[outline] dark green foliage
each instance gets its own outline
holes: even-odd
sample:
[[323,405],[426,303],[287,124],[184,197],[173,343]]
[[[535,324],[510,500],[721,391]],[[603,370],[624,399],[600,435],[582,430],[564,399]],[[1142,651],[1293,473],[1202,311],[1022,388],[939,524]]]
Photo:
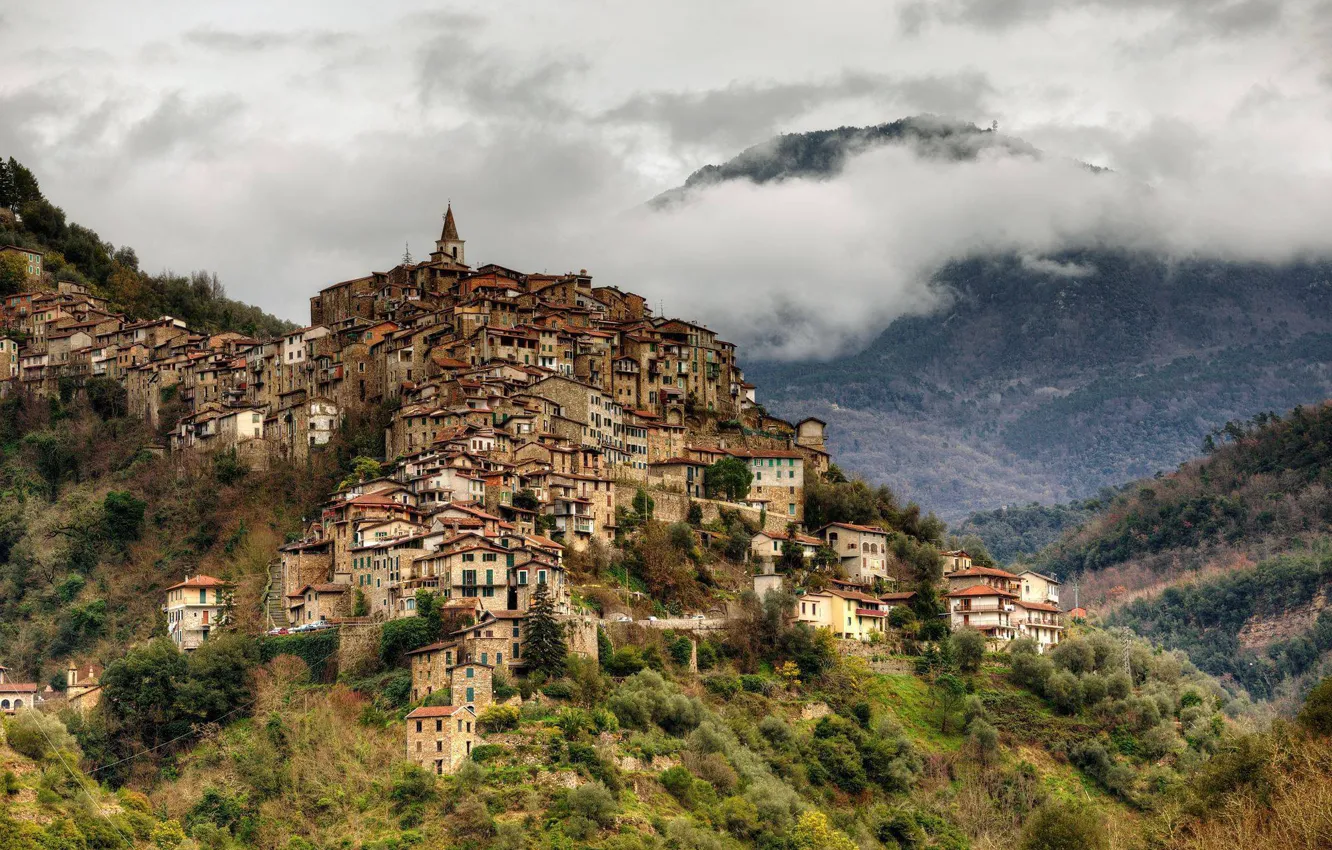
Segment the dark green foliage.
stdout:
[[836,483],[815,480],[806,482],[804,520],[807,527],[817,529],[833,521],[878,526],[891,531],[898,531],[915,541],[936,544],[942,542],[945,525],[932,514],[922,514],[921,508],[913,502],[902,508],[893,490],[884,485],[873,489],[861,479]]
[[1092,516],[1114,493],[1108,490],[1098,499],[1046,506],[1034,502],[1023,507],[1008,507],[972,514],[955,529],[958,535],[976,535],[982,540],[995,560],[1002,564],[1010,563],[1020,556],[1032,556],[1059,539],[1065,532],[1076,528]]
[[103,501],[103,528],[106,539],[111,545],[122,548],[129,543],[138,540],[142,534],[147,503],[126,492],[112,491],[107,494]]
[[418,617],[411,617],[389,620],[381,625],[380,660],[385,666],[394,667],[404,663],[406,653],[434,642],[438,636],[438,626],[432,632],[432,624]]
[[33,467],[45,483],[47,499],[54,502],[59,494],[60,486],[67,478],[77,479],[82,465],[69,437],[61,432],[48,430],[31,433],[23,438],[22,444],[30,459]]
[[986,648],[985,636],[975,629],[962,629],[951,634],[949,641],[952,657],[962,672],[971,673],[978,671],[983,660]]
[[128,413],[128,392],[121,382],[111,378],[96,376],[87,379],[84,383],[84,389],[90,406],[97,415],[106,420],[123,417]]
[[1315,734],[1323,736],[1332,735],[1332,676],[1324,679],[1309,692],[1298,718],[1301,724]]
[[731,501],[739,501],[747,496],[753,479],[753,474],[748,464],[739,458],[727,456],[720,459],[706,468],[704,472],[704,487],[708,498],[721,498]]
[[533,596],[527,619],[527,635],[523,650],[525,659],[530,670],[542,672],[548,676],[558,676],[564,673],[568,651],[563,629],[554,616],[554,606],[547,584],[539,584]]
[[339,645],[339,634],[337,628],[318,631],[278,636],[265,636],[259,640],[260,660],[266,663],[279,655],[291,655],[302,659],[309,667],[312,681],[328,682],[336,671],[336,657]]
[[248,467],[240,460],[235,450],[217,452],[213,457],[213,467],[214,475],[220,485],[225,486],[232,486],[243,480],[249,471]]
[[222,633],[206,641],[186,657],[168,638],[157,639],[143,648],[133,649],[107,667],[101,678],[102,694],[99,711],[109,733],[106,755],[123,758],[183,737],[198,724],[238,719],[248,703],[253,669],[258,660],[258,649],[253,639],[233,633]]
[[702,525],[703,517],[702,506],[696,502],[690,500],[686,521],[689,525],[696,528]]

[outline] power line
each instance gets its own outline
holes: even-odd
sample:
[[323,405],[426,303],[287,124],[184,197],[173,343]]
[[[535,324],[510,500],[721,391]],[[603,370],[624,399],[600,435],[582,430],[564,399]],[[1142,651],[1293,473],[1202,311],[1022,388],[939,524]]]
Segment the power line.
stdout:
[[[57,747],[38,721],[36,725],[39,732],[46,741],[62,765],[89,799],[92,806],[124,840],[127,847],[131,848],[135,847],[135,841],[129,836],[103,811],[101,806],[93,795],[85,782],[85,778],[75,773],[65,760],[63,753]],[[35,707],[28,710],[37,711]]]

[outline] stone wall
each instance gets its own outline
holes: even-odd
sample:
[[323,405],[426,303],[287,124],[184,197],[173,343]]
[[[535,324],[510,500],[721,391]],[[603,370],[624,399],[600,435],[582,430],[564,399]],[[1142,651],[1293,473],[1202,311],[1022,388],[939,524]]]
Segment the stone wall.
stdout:
[[381,628],[379,624],[371,623],[344,623],[339,625],[339,646],[337,658],[337,668],[339,672],[352,675],[373,669],[378,662],[379,650],[381,639]]
[[[764,530],[783,534],[791,518],[774,512],[765,513],[757,509],[731,503],[706,499],[691,499],[685,494],[650,487],[648,492],[654,502],[654,518],[667,523],[683,522],[687,520],[689,505],[691,500],[701,506],[704,524],[716,521],[720,515],[720,510],[736,511],[744,518],[758,526],[762,517]],[[615,507],[632,508],[633,499],[636,493],[636,487],[615,487]]]

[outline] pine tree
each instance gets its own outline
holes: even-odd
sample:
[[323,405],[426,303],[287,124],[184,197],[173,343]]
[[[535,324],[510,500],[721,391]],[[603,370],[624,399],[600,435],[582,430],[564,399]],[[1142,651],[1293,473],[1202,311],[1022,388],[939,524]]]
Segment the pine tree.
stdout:
[[565,668],[565,659],[568,651],[562,627],[555,619],[554,605],[547,583],[539,583],[533,596],[527,619],[527,637],[523,650],[525,659],[530,669],[544,673],[549,677],[553,678],[563,675]]

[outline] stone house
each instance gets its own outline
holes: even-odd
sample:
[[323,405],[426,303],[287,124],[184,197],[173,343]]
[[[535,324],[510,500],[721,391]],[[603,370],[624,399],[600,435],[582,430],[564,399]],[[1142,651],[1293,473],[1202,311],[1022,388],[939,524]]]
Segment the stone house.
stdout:
[[469,757],[477,739],[475,711],[465,706],[426,706],[414,710],[405,717],[407,757],[424,769],[436,775],[452,773]]
[[818,534],[829,548],[833,549],[838,555],[841,567],[846,576],[862,584],[872,583],[875,578],[887,579],[888,534],[881,528],[847,523],[832,523],[819,529]]

